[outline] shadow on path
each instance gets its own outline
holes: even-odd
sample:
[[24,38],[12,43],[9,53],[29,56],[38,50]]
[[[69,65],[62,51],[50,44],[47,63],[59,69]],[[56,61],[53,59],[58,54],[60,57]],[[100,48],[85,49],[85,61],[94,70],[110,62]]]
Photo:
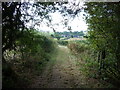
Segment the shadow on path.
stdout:
[[[30,87],[35,88],[87,88],[92,87],[96,88],[100,86],[100,83],[96,80],[91,80],[91,81],[86,78],[80,71],[80,66],[76,66],[78,65],[76,63],[78,59],[73,55],[71,55],[70,51],[66,46],[62,46],[58,45],[58,50],[54,58],[54,60],[50,60],[47,65],[45,69],[41,75],[37,77],[36,78],[33,83]],[[93,85],[90,85],[91,84]]]

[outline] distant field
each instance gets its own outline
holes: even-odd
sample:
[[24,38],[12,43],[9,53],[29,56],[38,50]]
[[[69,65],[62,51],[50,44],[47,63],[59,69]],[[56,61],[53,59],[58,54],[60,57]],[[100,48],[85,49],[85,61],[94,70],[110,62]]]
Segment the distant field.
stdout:
[[64,41],[69,41],[80,40],[87,40],[84,38],[71,38]]
[[[64,40],[64,38],[59,39],[62,40],[67,41],[71,41],[82,40],[86,40],[86,38],[71,38]],[[54,40],[57,40],[57,38],[54,38]]]

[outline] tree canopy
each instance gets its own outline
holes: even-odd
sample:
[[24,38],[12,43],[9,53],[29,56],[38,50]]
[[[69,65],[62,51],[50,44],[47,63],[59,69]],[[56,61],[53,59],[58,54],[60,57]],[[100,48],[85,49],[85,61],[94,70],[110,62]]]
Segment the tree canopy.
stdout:
[[98,2],[94,3],[90,2],[91,3],[86,3],[86,6],[85,11],[89,14],[86,16],[86,20],[89,26],[88,36],[92,47],[99,52],[98,56],[99,68],[100,68],[99,71],[102,75],[104,75],[108,78],[109,76],[110,80],[111,81],[115,81],[114,84],[118,85],[118,83],[120,83],[118,79],[120,79],[120,69],[119,71],[120,65],[120,58],[119,60],[120,54],[120,24],[120,14],[119,16],[120,10],[120,3],[116,2],[113,3],[109,2]]

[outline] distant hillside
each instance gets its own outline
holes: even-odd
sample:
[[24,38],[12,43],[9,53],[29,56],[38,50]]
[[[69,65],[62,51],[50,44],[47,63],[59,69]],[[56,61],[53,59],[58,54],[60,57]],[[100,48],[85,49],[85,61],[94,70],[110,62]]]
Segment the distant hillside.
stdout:
[[55,33],[56,35],[62,37],[60,38],[70,37],[74,37],[78,38],[82,36],[84,36],[84,35],[83,31],[77,32],[79,31],[71,32],[63,31],[65,32],[57,32]]

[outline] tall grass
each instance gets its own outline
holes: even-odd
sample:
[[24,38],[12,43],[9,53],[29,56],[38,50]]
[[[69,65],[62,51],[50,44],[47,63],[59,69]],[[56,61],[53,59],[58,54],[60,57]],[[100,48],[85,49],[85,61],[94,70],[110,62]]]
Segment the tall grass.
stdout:
[[97,59],[96,56],[97,58],[97,53],[91,48],[88,41],[87,40],[83,40],[81,41],[73,41],[69,42],[68,47],[69,49],[70,47],[70,49],[75,56],[76,54],[76,56],[78,59],[77,65],[79,65],[81,67],[82,65],[82,68],[79,69],[84,72],[82,73],[86,75],[87,75],[87,76],[96,78],[97,77],[98,63],[96,59]]
[[[80,68],[80,70],[82,73],[83,74],[87,77],[89,78],[93,78],[99,80],[101,82],[103,83],[101,84],[105,84],[104,87],[106,84],[106,87],[111,88],[115,88],[115,86],[109,83],[109,84],[105,82],[104,83],[102,79],[100,79],[99,70],[99,68],[98,55],[97,51],[92,48],[87,40],[83,41],[75,41],[69,42],[68,47],[71,51],[73,55],[74,54],[77,58],[77,61],[76,66],[77,64]],[[108,76],[113,76],[115,75],[112,75],[112,72],[111,75]],[[120,81],[118,80],[117,80],[118,82]]]

